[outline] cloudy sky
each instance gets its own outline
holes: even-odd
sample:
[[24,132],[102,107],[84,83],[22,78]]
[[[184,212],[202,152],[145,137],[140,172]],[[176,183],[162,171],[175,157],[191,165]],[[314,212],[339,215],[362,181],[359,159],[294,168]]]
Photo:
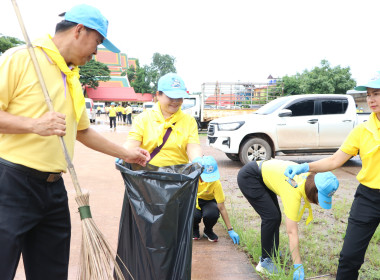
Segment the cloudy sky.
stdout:
[[[66,0],[62,1],[48,0],[17,0],[29,35],[32,40],[47,33],[54,34],[55,25],[60,19],[57,15],[80,3],[86,3],[97,7],[110,20],[108,38],[129,57],[138,58],[141,65],[150,64],[153,53],[168,54],[175,57],[177,72],[184,80],[190,92],[200,91],[202,82],[231,82],[246,81],[259,83],[265,81],[270,74],[274,77],[295,74],[319,65],[322,59],[327,59],[332,66],[350,67],[353,78],[359,83],[364,83],[380,70],[380,11],[380,1],[376,0],[317,0],[228,0],[195,0],[189,1],[175,0],[126,0],[90,1]],[[0,34],[23,39],[21,31],[10,0],[2,1],[0,12]]]

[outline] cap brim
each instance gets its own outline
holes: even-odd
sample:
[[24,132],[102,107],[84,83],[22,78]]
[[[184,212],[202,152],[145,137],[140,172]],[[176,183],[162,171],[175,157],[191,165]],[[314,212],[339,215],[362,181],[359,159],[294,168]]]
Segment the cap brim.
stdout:
[[324,195],[320,193],[318,193],[318,202],[320,206],[321,207],[325,209],[331,209],[332,207],[332,197],[329,197]]
[[205,182],[212,182],[216,181],[220,179],[220,176],[219,171],[215,171],[217,172],[214,172],[210,174],[206,174],[202,173],[201,176],[202,180]]
[[104,38],[102,45],[109,50],[115,53],[120,53],[120,51],[115,45],[111,43],[108,39]]
[[177,98],[184,98],[189,97],[189,95],[186,91],[180,90],[176,90],[178,91],[163,91],[165,95],[169,97],[170,98],[176,99]]
[[366,91],[368,87],[369,88],[379,89],[380,87],[380,79],[373,81],[367,83],[367,84],[355,87],[354,89],[358,91]]

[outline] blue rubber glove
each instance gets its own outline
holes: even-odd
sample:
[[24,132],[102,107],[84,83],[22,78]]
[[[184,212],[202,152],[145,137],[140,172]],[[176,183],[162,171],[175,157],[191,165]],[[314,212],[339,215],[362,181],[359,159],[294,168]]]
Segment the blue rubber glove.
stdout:
[[123,164],[123,160],[119,158],[115,158],[115,164],[119,164],[122,165]]
[[295,165],[291,165],[287,167],[284,173],[284,175],[291,179],[293,179],[294,176],[297,175],[308,172],[309,170],[309,165],[306,163],[302,163],[304,164]]
[[239,236],[233,229],[229,231],[228,232],[228,233],[232,240],[234,244],[239,244]]
[[304,280],[304,268],[302,264],[294,264],[294,269],[296,269],[293,274],[293,280]]

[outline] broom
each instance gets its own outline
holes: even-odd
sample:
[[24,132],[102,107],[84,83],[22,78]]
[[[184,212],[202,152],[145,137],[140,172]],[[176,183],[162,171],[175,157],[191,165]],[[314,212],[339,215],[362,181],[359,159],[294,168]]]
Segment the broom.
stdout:
[[[76,193],[76,201],[79,207],[79,211],[82,222],[82,240],[80,258],[80,264],[78,274],[78,278],[82,280],[95,280],[114,279],[114,271],[116,279],[125,279],[119,266],[116,261],[115,256],[109,244],[92,219],[89,203],[89,193],[82,193],[74,167],[68,153],[63,137],[59,137],[60,141]],[[47,104],[49,111],[53,112],[54,110],[38,61],[21,16],[16,0],[11,0],[17,17],[32,61],[44,94],[46,104]],[[133,278],[128,269],[123,264],[132,279]]]

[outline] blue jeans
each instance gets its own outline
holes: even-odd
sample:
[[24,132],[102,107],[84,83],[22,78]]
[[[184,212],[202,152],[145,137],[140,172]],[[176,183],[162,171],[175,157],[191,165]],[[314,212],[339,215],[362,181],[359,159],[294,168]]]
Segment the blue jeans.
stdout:
[[22,171],[0,164],[0,279],[5,280],[13,280],[22,252],[26,279],[31,280],[67,280],[69,259],[71,230],[70,217],[67,194],[62,178],[52,184],[37,178],[25,175]]

